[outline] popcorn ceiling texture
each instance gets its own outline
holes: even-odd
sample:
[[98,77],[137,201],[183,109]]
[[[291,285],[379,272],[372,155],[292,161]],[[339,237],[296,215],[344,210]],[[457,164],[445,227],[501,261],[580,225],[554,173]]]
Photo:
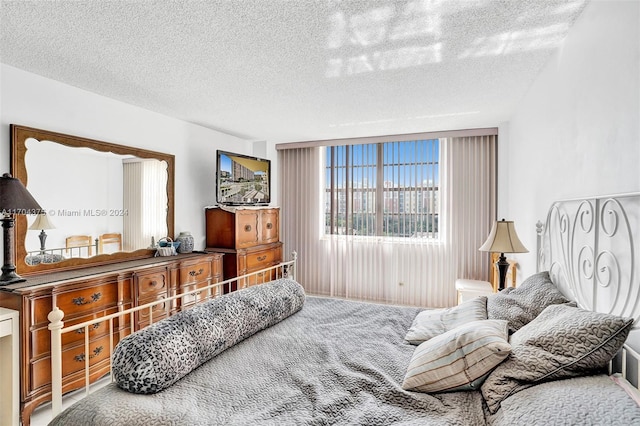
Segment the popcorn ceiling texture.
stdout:
[[1,59],[3,63],[144,108],[252,140],[280,142],[495,126],[507,120],[549,57],[558,50],[570,27],[583,9],[587,0],[487,0],[339,1],[265,0],[243,1],[3,1],[0,9]]

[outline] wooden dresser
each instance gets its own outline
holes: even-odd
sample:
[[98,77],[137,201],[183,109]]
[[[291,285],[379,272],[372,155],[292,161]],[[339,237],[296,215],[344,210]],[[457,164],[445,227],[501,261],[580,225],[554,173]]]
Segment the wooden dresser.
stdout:
[[[68,326],[144,304],[151,301],[181,293],[222,281],[222,253],[193,254],[143,259],[49,274],[30,278],[26,282],[0,287],[0,306],[19,311],[20,321],[21,413],[23,425],[29,425],[31,413],[37,406],[51,399],[50,342],[47,315],[57,305],[64,313],[64,325]],[[97,324],[89,331],[90,353],[84,353],[84,329],[63,335],[63,389],[65,393],[84,386],[84,376],[82,369],[87,356],[90,360],[90,372],[91,382],[109,373],[109,358],[111,354],[109,326],[106,321]],[[114,320],[114,344],[128,334],[149,324],[151,319],[155,322],[195,303],[197,299],[214,296],[204,292],[175,299],[175,303],[154,307],[152,312],[140,310],[132,322],[130,317],[122,321]]]
[[[206,226],[206,251],[224,253],[224,276],[225,280],[256,271],[282,262],[282,244],[279,240],[279,208],[272,207],[258,208],[209,208],[205,210]],[[275,276],[268,273],[237,281],[224,291],[233,291],[272,280]]]

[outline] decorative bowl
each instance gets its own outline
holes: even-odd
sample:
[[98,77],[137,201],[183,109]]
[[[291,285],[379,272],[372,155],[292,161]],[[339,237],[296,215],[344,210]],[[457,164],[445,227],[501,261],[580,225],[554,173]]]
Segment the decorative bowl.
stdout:
[[168,247],[170,243],[171,244],[172,244],[175,249],[177,250],[181,243],[182,242],[176,241],[178,242],[170,242],[163,240],[162,240],[158,242],[158,245],[161,247]]

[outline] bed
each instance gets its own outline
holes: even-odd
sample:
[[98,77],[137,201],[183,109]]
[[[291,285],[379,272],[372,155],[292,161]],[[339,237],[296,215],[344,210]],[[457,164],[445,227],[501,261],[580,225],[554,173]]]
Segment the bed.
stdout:
[[[486,299],[478,298],[447,310],[432,310],[309,296],[295,280],[295,260],[279,266],[279,280],[216,298],[155,324],[123,339],[113,353],[112,382],[84,398],[53,418],[52,425],[101,425],[302,424],[309,425],[342,424],[382,425],[395,424],[466,425],[563,424],[625,425],[640,424],[639,393],[626,377],[627,370],[637,374],[636,352],[626,345],[619,366],[625,375],[611,375],[609,359],[621,348],[639,315],[638,242],[632,238],[640,233],[640,194],[553,203],[545,224],[539,227],[541,271],[516,288]],[[424,366],[442,359],[437,351],[448,350],[450,344],[456,345],[454,353],[467,352],[450,365],[466,364],[459,373],[441,376],[442,364],[426,371]],[[473,362],[478,334],[484,329],[489,355]],[[52,352],[59,351],[59,311],[52,311]],[[60,410],[61,388],[53,359],[54,411]],[[535,352],[548,344],[548,352]],[[470,366],[482,366],[484,370],[472,370]],[[89,322],[74,327],[90,327]]]

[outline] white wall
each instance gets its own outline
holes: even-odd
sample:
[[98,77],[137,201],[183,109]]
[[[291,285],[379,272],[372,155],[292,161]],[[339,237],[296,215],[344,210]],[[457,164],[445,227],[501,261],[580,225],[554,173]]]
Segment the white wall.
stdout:
[[507,137],[500,140],[509,146],[500,152],[500,161],[506,169],[506,175],[501,175],[499,216],[515,220],[518,233],[530,253],[516,256],[521,266],[519,281],[535,271],[535,222],[540,220],[544,221],[548,208],[553,201],[570,198],[640,191],[640,32],[640,1],[597,1],[593,0],[586,8],[570,32],[560,52],[548,63],[516,110],[507,127]]
[[[0,68],[0,153],[0,173],[8,172],[10,168],[10,143],[9,124],[17,124],[130,146],[168,153],[175,155],[175,232],[191,231],[194,236],[196,249],[204,249],[205,239],[203,206],[215,204],[215,160],[216,148],[251,155],[254,147],[248,141],[156,113],[108,98],[2,64]],[[60,198],[67,195],[62,184],[59,191]]]

